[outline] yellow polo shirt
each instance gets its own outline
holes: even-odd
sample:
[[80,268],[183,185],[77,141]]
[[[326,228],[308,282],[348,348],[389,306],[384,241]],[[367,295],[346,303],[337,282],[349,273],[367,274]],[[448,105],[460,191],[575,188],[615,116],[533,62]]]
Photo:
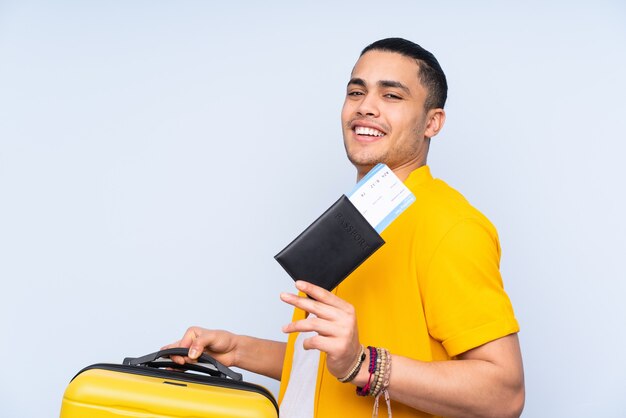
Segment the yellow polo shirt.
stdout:
[[[386,243],[334,290],[336,294],[353,305],[356,310],[361,344],[387,348],[391,353],[423,361],[451,360],[457,355],[488,342],[519,331],[510,301],[504,290],[499,268],[500,248],[497,232],[488,219],[469,204],[464,197],[441,180],[433,179],[427,165],[411,173],[405,183],[416,197],[416,201],[381,233]],[[368,416],[372,413],[373,397],[356,397],[354,384],[341,384],[325,368],[325,353],[321,354],[315,400],[315,417],[347,417]],[[280,401],[289,382],[296,333],[289,338],[281,382]],[[432,417],[392,400],[393,417]],[[304,318],[304,312],[296,309],[294,319]]]

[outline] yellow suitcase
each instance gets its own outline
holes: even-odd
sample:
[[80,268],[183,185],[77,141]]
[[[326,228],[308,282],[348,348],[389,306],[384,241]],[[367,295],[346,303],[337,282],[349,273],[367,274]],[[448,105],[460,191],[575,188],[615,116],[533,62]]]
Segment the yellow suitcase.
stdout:
[[154,417],[163,418],[176,417],[195,418],[218,417],[230,417],[268,418],[278,417],[278,406],[272,394],[262,386],[242,381],[242,375],[228,368],[206,354],[201,355],[199,362],[213,367],[196,364],[179,365],[163,358],[172,355],[187,355],[187,349],[168,349],[137,358],[125,358],[122,364],[94,364],[83,369],[73,378],[66,389],[62,402],[60,418],[102,418],[125,417],[143,418]]

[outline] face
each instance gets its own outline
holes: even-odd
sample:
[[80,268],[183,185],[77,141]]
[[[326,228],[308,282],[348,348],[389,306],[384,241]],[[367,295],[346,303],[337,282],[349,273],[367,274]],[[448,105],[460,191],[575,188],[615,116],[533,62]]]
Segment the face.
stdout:
[[347,93],[342,111],[342,119],[344,143],[349,160],[356,166],[359,179],[379,162],[387,164],[402,180],[413,170],[425,164],[430,137],[435,135],[443,123],[443,109],[434,109],[428,112],[423,109],[427,93],[418,78],[418,65],[415,60],[397,53],[373,50],[366,53],[358,60],[353,70],[347,88]]

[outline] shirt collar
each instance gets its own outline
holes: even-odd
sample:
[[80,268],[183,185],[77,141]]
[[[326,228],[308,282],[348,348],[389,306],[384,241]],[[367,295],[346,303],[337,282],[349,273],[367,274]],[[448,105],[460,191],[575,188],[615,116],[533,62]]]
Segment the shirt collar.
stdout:
[[414,188],[428,181],[433,180],[433,178],[428,165],[424,165],[411,172],[407,178],[404,183],[410,188]]

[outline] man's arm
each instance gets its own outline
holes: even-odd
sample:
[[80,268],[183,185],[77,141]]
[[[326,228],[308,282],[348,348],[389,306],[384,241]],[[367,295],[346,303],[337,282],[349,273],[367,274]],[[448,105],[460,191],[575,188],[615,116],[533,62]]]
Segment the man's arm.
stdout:
[[273,378],[280,381],[282,372],[286,347],[286,343],[275,341],[262,339],[246,336],[240,336],[240,344],[243,348],[238,351],[237,360],[235,366],[260,374]]
[[[524,382],[520,350],[516,334],[512,334],[468,351],[458,356],[457,360],[434,362],[423,362],[392,354],[392,370],[389,391],[391,398],[419,410],[437,415],[449,417],[519,417],[524,403]],[[319,334],[304,341],[304,348],[309,349],[315,348],[327,353],[327,368],[335,377],[343,377],[348,373],[360,349],[355,312],[352,306],[332,293],[306,282],[297,282],[296,287],[313,298],[305,298],[290,294],[281,294],[283,301],[317,316],[287,324],[282,330],[286,332],[314,331]],[[353,383],[361,387],[365,385],[370,375],[363,366]]]
[[234,366],[279,380],[281,377],[286,344],[281,342],[234,334],[230,332],[221,330],[210,330],[198,327],[190,327],[185,333],[182,339],[162,349],[180,347],[189,348],[189,355],[185,357],[175,356],[171,359],[180,364],[187,362],[195,362],[200,355],[205,352],[228,367]]
[[[488,343],[460,355],[456,361],[421,362],[404,357],[392,355],[392,371],[389,389],[391,397],[414,408],[447,417],[519,417],[524,406],[524,383],[521,357],[517,335],[513,334]],[[362,369],[355,384],[362,386],[367,382],[368,372]]]

